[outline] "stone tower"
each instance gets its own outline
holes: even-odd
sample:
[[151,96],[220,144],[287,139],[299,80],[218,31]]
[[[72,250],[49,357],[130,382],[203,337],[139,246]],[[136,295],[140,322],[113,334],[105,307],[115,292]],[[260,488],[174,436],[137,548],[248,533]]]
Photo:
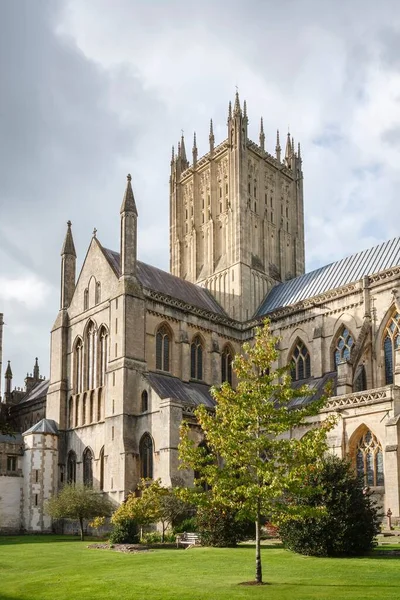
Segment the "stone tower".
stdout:
[[198,160],[197,142],[194,135],[191,166],[187,158],[183,134],[176,153],[172,151],[170,186],[170,269],[173,274],[206,287],[210,290],[232,318],[242,321],[251,318],[264,296],[275,283],[286,280],[304,273],[304,241],[303,180],[300,151],[295,152],[293,139],[288,135],[283,162],[278,132],[274,156],[265,150],[265,137],[262,118],[258,145],[247,138],[248,120],[246,102],[241,106],[237,92],[233,108],[230,102],[228,114],[228,139],[215,146],[212,120],[210,124],[209,152]]

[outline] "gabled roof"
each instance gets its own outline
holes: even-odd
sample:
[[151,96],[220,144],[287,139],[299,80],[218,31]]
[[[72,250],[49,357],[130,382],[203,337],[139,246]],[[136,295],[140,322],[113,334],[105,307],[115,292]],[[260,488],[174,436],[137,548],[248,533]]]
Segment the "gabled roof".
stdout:
[[29,434],[38,433],[58,435],[58,431],[57,426],[54,420],[44,418],[22,434],[24,436]]
[[184,382],[176,377],[160,373],[149,372],[145,376],[151,386],[161,399],[169,398],[180,401],[184,404],[194,406],[204,405],[210,408],[214,408],[216,404],[210,393],[210,387],[206,384],[192,382],[188,383]]
[[44,380],[42,380],[31,389],[26,395],[22,397],[18,404],[18,405],[24,403],[34,400],[39,400],[37,399],[45,398],[47,394],[50,382],[49,378]]
[[[146,288],[163,294],[182,301],[186,303],[221,315],[226,316],[225,312],[208,290],[188,281],[182,279],[162,270],[139,261],[137,261],[137,276],[140,283]],[[118,277],[120,276],[120,254],[109,249],[103,248],[104,253],[111,266]]]
[[366,250],[362,251],[278,285],[271,289],[258,310],[255,316],[262,316],[272,312],[277,309],[285,307],[334,289],[356,282],[363,278],[388,269],[400,265],[400,238],[398,237]]

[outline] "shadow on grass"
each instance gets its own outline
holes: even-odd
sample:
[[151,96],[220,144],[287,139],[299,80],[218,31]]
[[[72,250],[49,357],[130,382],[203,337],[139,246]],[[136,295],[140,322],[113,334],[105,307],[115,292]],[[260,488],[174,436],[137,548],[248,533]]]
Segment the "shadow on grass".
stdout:
[[[80,536],[68,535],[63,536],[61,535],[54,535],[51,534],[47,535],[32,535],[10,536],[0,536],[0,546],[7,545],[35,544],[42,544],[60,542],[75,542],[80,541]],[[87,541],[91,542],[94,538],[87,538],[82,543],[83,546]],[[99,539],[95,538],[96,542]]]

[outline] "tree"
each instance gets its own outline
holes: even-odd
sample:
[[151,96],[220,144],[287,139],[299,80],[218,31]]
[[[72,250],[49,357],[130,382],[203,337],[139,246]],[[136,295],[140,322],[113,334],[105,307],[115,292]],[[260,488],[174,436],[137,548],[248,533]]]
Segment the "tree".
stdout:
[[65,518],[79,521],[81,540],[84,541],[84,520],[92,519],[95,517],[106,517],[112,514],[113,507],[110,501],[99,493],[88,487],[81,485],[72,485],[68,484],[63,487],[61,491],[47,502],[46,509],[47,514],[54,518]]
[[303,554],[318,556],[357,555],[372,549],[375,537],[380,530],[378,512],[369,495],[363,487],[363,482],[357,476],[352,465],[345,459],[341,459],[335,456],[329,456],[310,474],[305,484],[311,488],[311,492],[306,498],[300,498],[296,501],[313,507],[324,506],[326,511],[303,519],[290,518],[280,525],[280,535],[286,546],[292,550]]
[[[262,583],[262,571],[260,549],[260,520],[261,514],[276,522],[284,513],[306,514],[310,507],[289,505],[284,499],[308,493],[302,482],[319,460],[327,448],[326,433],[333,425],[332,419],[328,419],[311,428],[309,433],[301,439],[289,436],[288,432],[307,423],[307,418],[318,414],[325,402],[325,396],[292,409],[294,399],[313,395],[305,385],[294,390],[287,368],[272,368],[278,359],[277,340],[271,333],[268,320],[263,327],[256,330],[254,345],[244,344],[243,348],[244,354],[236,357],[232,366],[239,380],[235,390],[226,381],[220,388],[212,387],[211,392],[217,403],[214,413],[210,412],[202,405],[194,412],[203,431],[207,447],[196,447],[190,436],[190,425],[184,422],[181,427],[180,456],[183,468],[192,468],[197,475],[196,484],[211,488],[211,502],[237,511],[237,519],[254,519],[256,530],[256,583]],[[201,504],[203,495],[208,503],[207,494],[197,494],[193,497]]]
[[149,524],[156,523],[161,523],[162,529],[162,542],[164,542],[165,534],[167,527],[174,524],[180,517],[187,513],[188,508],[186,504],[175,494],[174,490],[162,486],[160,478],[154,481],[146,479],[142,479],[138,487],[141,494],[139,497],[132,492],[125,501],[115,512],[112,517],[112,523],[117,524],[127,519],[135,520],[142,527]]

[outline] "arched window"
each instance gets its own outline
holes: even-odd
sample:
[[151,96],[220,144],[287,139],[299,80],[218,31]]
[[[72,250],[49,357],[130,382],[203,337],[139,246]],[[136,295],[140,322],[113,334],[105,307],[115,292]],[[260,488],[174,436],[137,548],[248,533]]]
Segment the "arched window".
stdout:
[[311,377],[311,365],[310,354],[305,344],[300,340],[298,340],[294,348],[290,361],[290,371],[292,379],[296,381],[306,379]]
[[99,282],[96,283],[95,298],[95,303],[96,305],[100,303],[101,301],[101,283]]
[[226,346],[223,351],[221,357],[221,381],[223,382],[227,381],[230,384],[232,384],[232,364],[233,358],[232,353],[229,347],[230,346]]
[[143,390],[141,397],[141,411],[143,412],[147,412],[148,410],[148,392],[145,390]]
[[88,310],[89,306],[89,290],[86,288],[84,291],[84,310]]
[[68,424],[69,428],[72,428],[74,426],[73,415],[73,399],[74,398],[70,397],[68,405]]
[[381,446],[376,437],[367,429],[358,442],[356,452],[356,464],[357,474],[363,477],[366,486],[384,486],[383,455]]
[[395,357],[395,351],[400,345],[400,315],[396,312],[390,320],[385,330],[383,346],[384,352],[385,374],[385,381],[386,385],[393,383],[394,379]]
[[75,484],[76,482],[76,456],[75,452],[71,450],[68,454],[67,461],[67,483],[70,484]]
[[104,487],[104,446],[103,446],[100,451],[99,460],[99,483],[100,491],[103,491]]
[[94,422],[94,406],[95,400],[94,396],[95,392],[93,390],[90,395],[90,405],[89,422],[92,423]]
[[191,378],[201,380],[203,379],[203,349],[201,340],[200,336],[195,336],[191,344]]
[[98,351],[98,386],[100,387],[105,385],[105,378],[107,366],[107,362],[108,358],[107,356],[108,342],[108,333],[106,327],[103,325],[100,329],[98,337],[99,342]]
[[334,352],[334,365],[336,370],[338,363],[349,361],[351,349],[354,343],[354,339],[348,329],[345,326],[341,331],[341,332],[337,339],[336,346]]
[[156,368],[163,371],[170,371],[170,334],[168,328],[163,324],[158,330],[156,336]]
[[78,338],[75,344],[74,357],[74,383],[73,387],[76,394],[82,392],[83,384],[83,343],[81,338]]
[[86,369],[86,389],[93,389],[95,386],[95,328],[94,324],[91,320],[87,326],[85,343],[86,355],[85,363]]
[[101,387],[98,391],[97,413],[97,421],[101,421],[103,412],[102,409],[102,391]]
[[83,453],[83,484],[88,487],[93,487],[93,456],[92,452],[90,448],[86,448]]
[[140,465],[140,474],[142,478],[153,478],[153,443],[150,435],[146,433],[142,437],[140,441],[139,447]]

